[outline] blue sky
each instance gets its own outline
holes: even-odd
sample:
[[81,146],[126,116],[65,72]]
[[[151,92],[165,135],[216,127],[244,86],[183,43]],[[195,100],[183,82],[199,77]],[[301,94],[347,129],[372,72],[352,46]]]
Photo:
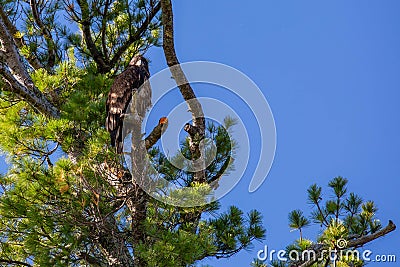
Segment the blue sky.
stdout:
[[[306,190],[313,182],[325,187],[329,180],[339,175],[349,178],[349,191],[354,191],[367,200],[374,200],[380,209],[377,215],[385,226],[390,218],[400,226],[399,194],[400,154],[400,2],[396,0],[353,0],[319,1],[315,0],[295,1],[253,1],[219,0],[209,1],[178,0],[174,1],[176,50],[181,62],[200,60],[220,62],[235,67],[250,77],[264,93],[273,112],[277,133],[277,148],[274,164],[264,184],[254,193],[247,192],[250,179],[248,172],[233,190],[221,200],[223,212],[229,205],[236,205],[246,212],[256,208],[263,214],[268,236],[264,242],[256,243],[252,251],[244,251],[229,259],[209,260],[202,262],[214,266],[248,266],[258,251],[266,245],[271,249],[282,249],[298,237],[298,232],[289,232],[287,216],[291,210],[299,208],[308,211]],[[400,262],[399,231],[395,232],[366,246],[376,254],[395,254]],[[152,48],[147,55],[151,61],[151,72],[155,73],[166,67],[162,48]],[[318,224],[305,229],[304,236],[313,239],[320,229]],[[218,94],[215,88],[204,89],[197,94],[205,96]],[[395,263],[371,263],[367,266],[397,267]],[[250,111],[238,104],[244,115]],[[252,142],[256,147],[259,141],[256,137]],[[254,154],[249,167],[254,167]],[[266,134],[272,129],[261,129]],[[175,93],[173,97],[181,97]],[[259,130],[255,128],[248,132]]]
[[[400,2],[394,0],[376,1],[343,1],[225,1],[174,1],[176,50],[181,62],[200,60],[220,62],[239,69],[256,82],[265,95],[273,112],[277,131],[277,148],[274,164],[264,184],[254,193],[248,193],[250,178],[245,175],[237,186],[221,200],[223,210],[233,204],[246,211],[256,209],[263,213],[268,238],[263,243],[256,243],[253,251],[244,251],[229,259],[204,261],[212,266],[248,266],[257,251],[267,245],[271,249],[281,249],[298,237],[298,232],[289,232],[287,216],[290,211],[299,208],[308,211],[306,191],[310,184],[316,183],[325,187],[331,178],[340,175],[349,179],[349,191],[358,193],[366,200],[374,200],[379,207],[378,216],[385,226],[389,219],[400,225],[399,201],[400,147],[400,15]],[[395,254],[400,262],[399,230],[366,246],[376,254]],[[152,74],[166,67],[161,48],[156,48],[149,52]],[[305,229],[305,237],[313,239],[320,229],[318,224]],[[397,263],[371,263],[367,266],[397,266]],[[207,95],[206,88],[197,94]],[[325,197],[330,197],[326,190]]]

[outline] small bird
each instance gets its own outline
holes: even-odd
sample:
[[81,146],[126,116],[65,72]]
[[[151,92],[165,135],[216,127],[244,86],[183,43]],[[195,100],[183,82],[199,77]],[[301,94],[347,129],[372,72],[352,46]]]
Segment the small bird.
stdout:
[[110,134],[111,140],[111,146],[116,148],[116,153],[121,154],[123,150],[123,135],[122,131],[123,127],[123,120],[133,96],[135,99],[135,103],[133,106],[135,115],[137,115],[143,120],[144,116],[151,105],[151,88],[148,82],[143,86],[142,86],[150,77],[148,62],[143,56],[139,55],[132,58],[127,68],[115,78],[113,83],[110,89],[106,103],[106,111],[107,115],[105,127]]

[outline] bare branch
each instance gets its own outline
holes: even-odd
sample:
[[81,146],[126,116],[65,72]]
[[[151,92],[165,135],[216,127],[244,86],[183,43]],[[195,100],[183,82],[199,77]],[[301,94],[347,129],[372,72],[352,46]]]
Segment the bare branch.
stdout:
[[[171,0],[161,0],[163,32],[163,48],[167,63],[180,91],[192,114],[193,126],[196,130],[193,136],[189,132],[189,146],[192,159],[196,160],[195,167],[198,171],[194,172],[193,181],[203,183],[207,182],[205,172],[204,150],[200,149],[200,144],[205,136],[205,121],[203,109],[185,75],[180,66],[176,53],[174,43],[173,14]],[[188,225],[181,225],[187,230],[195,233],[202,213],[201,211],[197,211],[186,213],[181,215],[184,221],[188,222]]]
[[187,103],[192,114],[194,126],[199,127],[200,133],[204,135],[205,124],[204,115],[201,104],[196,98],[196,96],[179,64],[180,64],[176,55],[174,41],[173,16],[171,0],[161,0],[162,10],[162,21],[164,29],[163,32],[163,47],[168,66],[169,66],[173,77],[177,83],[179,87],[181,93],[184,99]]
[[184,130],[191,136],[195,136],[195,135],[200,133],[200,129],[199,128],[188,123],[186,125],[185,123]]
[[168,126],[168,121],[166,117],[160,119],[159,123],[145,139],[145,145],[147,150],[154,146],[154,145],[161,137],[163,133],[164,133]]
[[383,236],[395,230],[396,229],[396,225],[392,222],[394,221],[389,220],[389,222],[387,226],[379,231],[376,232],[372,234],[364,236],[354,240],[349,241],[347,245],[349,247],[359,247],[374,240]]
[[[161,0],[162,10],[162,21],[164,29],[163,32],[163,48],[167,63],[174,78],[185,101],[186,101],[190,111],[192,113],[193,125],[197,130],[192,132],[200,135],[198,138],[200,140],[204,138],[205,130],[205,122],[204,115],[201,104],[198,100],[181,67],[178,59],[176,55],[174,41],[173,18],[172,5],[170,0]],[[199,155],[199,144],[194,144],[192,153]],[[203,177],[196,181],[205,181],[204,176]],[[190,135],[191,139],[194,139],[195,135]]]
[[6,60],[6,55],[5,51],[1,50],[0,51],[0,62],[5,62]]

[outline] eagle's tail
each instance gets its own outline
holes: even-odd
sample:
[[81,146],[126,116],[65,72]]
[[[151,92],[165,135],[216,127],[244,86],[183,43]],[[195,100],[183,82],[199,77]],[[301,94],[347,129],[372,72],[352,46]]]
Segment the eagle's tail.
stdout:
[[123,148],[122,133],[123,125],[122,121],[121,114],[117,114],[109,113],[106,120],[106,127],[110,134],[111,142],[111,146],[116,148],[116,153],[121,155]]

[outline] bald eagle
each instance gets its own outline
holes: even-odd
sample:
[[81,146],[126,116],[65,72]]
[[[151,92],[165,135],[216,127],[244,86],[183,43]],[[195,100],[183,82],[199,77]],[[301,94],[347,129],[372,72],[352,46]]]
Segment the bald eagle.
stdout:
[[135,110],[130,110],[143,119],[147,111],[151,105],[151,89],[149,83],[144,83],[149,79],[150,75],[148,67],[148,61],[142,56],[140,55],[133,58],[126,69],[116,77],[110,89],[106,103],[106,111],[107,115],[106,122],[106,129],[110,134],[112,147],[116,147],[116,153],[121,155],[123,148],[123,120],[133,96],[135,101],[132,105]]

